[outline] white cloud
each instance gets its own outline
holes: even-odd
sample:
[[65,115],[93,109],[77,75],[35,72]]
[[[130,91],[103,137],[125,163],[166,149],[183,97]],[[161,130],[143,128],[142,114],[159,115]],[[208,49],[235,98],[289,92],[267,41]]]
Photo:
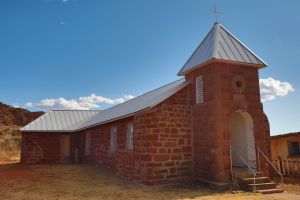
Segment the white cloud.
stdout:
[[290,92],[291,92],[295,91],[291,84],[287,82],[283,82],[279,80],[276,80],[270,77],[266,79],[260,79],[259,81],[260,87],[261,99],[263,102],[272,100],[279,96],[285,96]]
[[18,104],[12,104],[11,106],[15,108],[23,108],[24,110],[25,107]]
[[16,104],[12,104],[11,106],[15,108],[20,108],[20,106]]
[[130,99],[134,98],[134,96],[130,95],[125,95],[124,97],[115,99],[112,99],[101,96],[97,96],[96,94],[91,94],[90,96],[80,97],[79,100],[81,102],[99,103],[111,104],[115,104],[122,103]]
[[78,99],[66,99],[62,97],[55,99],[44,99],[37,103],[35,103],[29,102],[24,105],[27,107],[32,107],[37,108],[42,110],[61,109],[65,109],[72,110],[70,109],[79,110],[83,110],[98,109],[103,105],[113,105],[117,104],[122,103],[135,97],[131,95],[125,95],[124,97],[113,99],[108,98],[101,96],[97,96],[96,94],[92,94],[88,96],[79,97]]
[[[55,99],[44,99],[37,103],[27,102],[24,107],[30,107],[47,111],[53,109],[64,109],[85,110],[98,109],[103,106],[120,104],[135,97],[131,95],[125,95],[122,97],[113,99],[97,95],[93,93],[88,96],[83,96],[76,99],[66,99],[62,97]],[[266,79],[261,79],[259,80],[261,96],[261,99],[263,102],[272,100],[279,96],[286,96],[290,92],[295,91],[291,84],[287,82],[283,82],[279,80],[276,80],[272,78],[268,78]],[[19,105],[13,105],[16,107]]]
[[27,107],[32,107],[33,105],[33,103],[32,102],[28,102],[24,105]]

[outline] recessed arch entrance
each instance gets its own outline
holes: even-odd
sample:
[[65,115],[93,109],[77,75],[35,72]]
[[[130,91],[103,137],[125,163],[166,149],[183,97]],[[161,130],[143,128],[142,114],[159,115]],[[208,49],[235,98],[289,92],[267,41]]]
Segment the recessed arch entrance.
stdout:
[[247,112],[241,111],[237,111],[232,114],[230,118],[230,136],[232,152],[231,157],[232,155],[232,165],[235,167],[240,167],[245,166],[245,165],[241,159],[240,156],[252,167],[256,167],[256,161],[255,144],[253,126],[253,120],[249,113]]

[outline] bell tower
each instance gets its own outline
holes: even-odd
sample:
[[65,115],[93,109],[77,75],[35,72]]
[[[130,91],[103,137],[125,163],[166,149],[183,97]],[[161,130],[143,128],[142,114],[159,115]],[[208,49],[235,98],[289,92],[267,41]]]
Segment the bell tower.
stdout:
[[[260,100],[259,77],[258,70],[268,65],[225,28],[221,24],[216,22],[212,28],[179,72],[178,75],[183,76],[191,83],[190,97],[193,116],[193,144],[194,176],[200,179],[208,180],[218,182],[231,182],[231,166],[238,167],[243,164],[237,155],[241,155],[247,163],[255,168],[257,166],[256,149],[257,146],[267,154],[270,152],[268,143],[269,139],[269,131],[266,135],[264,125],[265,117],[262,104]],[[229,153],[232,148],[232,155]]]

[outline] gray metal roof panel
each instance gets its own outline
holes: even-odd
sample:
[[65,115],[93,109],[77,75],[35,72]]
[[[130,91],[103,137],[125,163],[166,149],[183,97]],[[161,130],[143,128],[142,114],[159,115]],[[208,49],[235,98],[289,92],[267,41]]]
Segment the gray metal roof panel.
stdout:
[[123,103],[102,111],[102,112],[98,114],[88,122],[86,123],[86,127],[94,126],[95,125],[100,124],[127,116],[132,115],[137,112],[143,110],[153,107],[162,102],[175,93],[187,85],[188,85],[188,80],[187,82],[184,78],[179,80],[171,83],[146,93]]
[[37,132],[72,132],[84,129],[88,127],[94,126],[98,124],[101,124],[124,117],[129,116],[135,113],[157,105],[162,102],[175,93],[187,85],[189,84],[185,79],[181,79],[176,81],[141,95],[123,103],[117,105],[108,109],[102,111],[78,110],[53,110],[46,113],[37,119],[27,125],[20,130],[26,132],[32,131]]
[[262,67],[267,66],[267,64],[240,41],[232,34],[228,30],[218,23],[215,23],[213,27],[209,32],[184,65],[179,72],[178,75],[184,75],[192,69],[211,60],[216,59],[237,62],[258,65]]
[[102,111],[90,110],[51,110],[32,122],[22,128],[21,127],[21,131],[39,131],[43,132],[50,131],[71,131],[71,132],[78,129],[93,116],[94,116]]

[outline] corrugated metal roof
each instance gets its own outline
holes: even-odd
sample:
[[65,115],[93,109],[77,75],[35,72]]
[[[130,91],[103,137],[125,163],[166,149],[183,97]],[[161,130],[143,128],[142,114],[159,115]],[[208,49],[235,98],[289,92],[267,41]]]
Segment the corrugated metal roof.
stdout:
[[82,110],[74,111],[63,110],[57,111],[50,111],[43,115],[39,118],[22,128],[21,131],[59,132],[57,131],[61,131],[70,132],[76,131],[115,120],[133,115],[137,112],[153,107],[162,102],[175,93],[187,85],[189,84],[184,78],[179,80],[171,83],[134,98],[130,100],[123,103],[102,111],[80,111]]
[[230,61],[250,64],[257,65],[263,67],[267,66],[267,64],[247,47],[232,34],[225,28],[219,23],[215,23],[213,27],[193,53],[191,56],[179,72],[178,75],[183,75],[202,64],[206,63],[206,62],[214,59]]
[[300,136],[300,132],[291,132],[293,133],[288,133],[276,135],[271,136],[273,135],[269,136],[272,138],[270,139],[277,138],[285,137],[296,136]]
[[54,110],[46,113],[37,119],[33,121],[21,129],[21,131],[30,131],[53,132],[57,131],[64,132],[71,132],[81,128],[81,127],[85,125],[85,123],[95,116],[101,112],[102,111],[92,110]]
[[106,110],[104,110],[92,119],[87,123],[87,126],[92,126],[97,124],[101,124],[117,119],[125,117],[132,115],[137,112],[143,110],[153,107],[162,102],[175,93],[187,85],[188,85],[188,83],[185,79],[181,79],[177,81],[176,81],[144,94],[123,103],[110,108]]

